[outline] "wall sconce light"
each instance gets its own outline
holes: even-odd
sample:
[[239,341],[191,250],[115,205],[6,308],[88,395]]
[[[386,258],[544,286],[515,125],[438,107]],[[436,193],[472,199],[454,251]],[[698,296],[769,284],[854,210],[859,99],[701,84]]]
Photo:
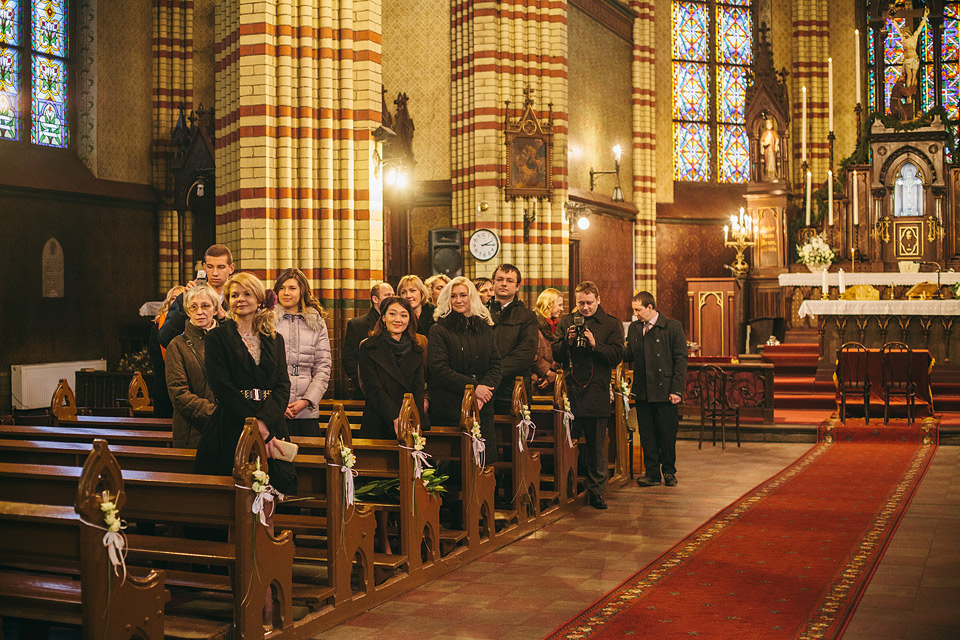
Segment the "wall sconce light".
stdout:
[[577,217],[576,224],[579,229],[584,231],[588,229],[590,225],[590,221],[588,217],[584,212]]
[[536,221],[537,211],[537,202],[535,199],[525,204],[523,211],[523,231],[524,241],[529,241],[529,233],[532,223]]
[[578,231],[584,231],[588,229],[590,225],[590,221],[588,216],[589,210],[583,203],[568,201],[565,207],[568,223],[570,226],[569,232],[572,234]]
[[621,145],[615,145],[613,149],[615,160],[615,169],[611,171],[597,171],[591,168],[590,173],[590,191],[593,191],[596,183],[596,178],[601,175],[607,175],[609,174],[616,175],[617,182],[612,194],[611,199],[615,202],[623,202],[624,200],[620,180],[620,165],[622,150]]

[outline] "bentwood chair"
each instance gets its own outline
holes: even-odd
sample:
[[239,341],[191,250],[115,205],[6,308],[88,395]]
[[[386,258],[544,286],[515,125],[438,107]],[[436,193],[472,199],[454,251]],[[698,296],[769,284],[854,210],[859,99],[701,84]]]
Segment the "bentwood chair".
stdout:
[[840,393],[840,419],[845,424],[846,414],[847,394],[863,397],[865,422],[869,425],[869,400],[871,384],[868,373],[868,351],[863,344],[855,342],[849,342],[842,345],[838,350],[836,375],[838,389]]
[[717,423],[718,419],[720,423],[722,449],[725,449],[725,426],[728,419],[735,420],[737,444],[740,448],[740,421],[739,406],[730,406],[727,390],[727,375],[720,367],[713,365],[703,365],[699,372],[698,376],[701,416],[701,423],[698,447],[702,449],[702,443],[705,424],[707,419],[711,419],[713,436],[712,442],[715,447]]
[[888,342],[881,349],[881,364],[882,386],[884,398],[884,424],[888,424],[890,400],[891,396],[903,396],[906,402],[908,423],[913,423],[913,407],[916,397],[917,384],[912,365],[913,364],[912,349],[903,342]]

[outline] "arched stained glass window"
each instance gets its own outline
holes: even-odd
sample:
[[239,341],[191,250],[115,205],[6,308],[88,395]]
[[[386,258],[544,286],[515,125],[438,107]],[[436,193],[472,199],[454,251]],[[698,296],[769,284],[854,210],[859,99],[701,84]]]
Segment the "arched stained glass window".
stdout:
[[65,148],[69,141],[67,104],[68,58],[67,0],[0,0],[0,140],[28,140],[34,144]]
[[685,181],[715,181],[725,183],[744,183],[749,179],[749,141],[744,121],[745,98],[752,62],[752,25],[751,0],[674,0],[673,5],[673,108],[674,130],[674,179]]

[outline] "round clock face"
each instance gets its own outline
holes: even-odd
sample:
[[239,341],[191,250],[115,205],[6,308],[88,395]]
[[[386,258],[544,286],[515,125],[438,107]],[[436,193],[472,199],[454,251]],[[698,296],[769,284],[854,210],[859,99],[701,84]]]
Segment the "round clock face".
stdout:
[[469,240],[469,249],[474,258],[480,261],[487,261],[496,256],[500,248],[500,241],[498,236],[492,230],[486,229],[479,229],[472,234]]

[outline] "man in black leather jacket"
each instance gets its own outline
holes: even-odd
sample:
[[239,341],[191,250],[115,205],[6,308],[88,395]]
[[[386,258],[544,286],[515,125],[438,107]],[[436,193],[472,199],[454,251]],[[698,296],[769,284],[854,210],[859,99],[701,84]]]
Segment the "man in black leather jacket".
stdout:
[[498,266],[493,275],[494,291],[495,297],[488,303],[494,323],[494,334],[498,350],[501,356],[502,378],[501,382],[494,392],[494,409],[497,414],[510,414],[512,395],[516,377],[523,377],[529,399],[531,392],[531,370],[539,343],[539,332],[536,314],[524,305],[517,295],[522,279],[519,270],[509,263]]

